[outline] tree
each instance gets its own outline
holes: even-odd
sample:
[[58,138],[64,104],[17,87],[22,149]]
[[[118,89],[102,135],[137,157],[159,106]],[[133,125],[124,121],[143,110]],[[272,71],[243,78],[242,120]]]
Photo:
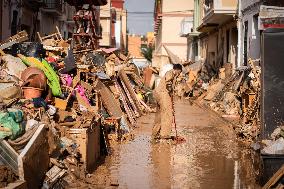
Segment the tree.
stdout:
[[145,59],[146,59],[150,62],[152,62],[152,60],[154,48],[153,46],[149,46],[147,47],[143,47],[141,48],[141,52]]

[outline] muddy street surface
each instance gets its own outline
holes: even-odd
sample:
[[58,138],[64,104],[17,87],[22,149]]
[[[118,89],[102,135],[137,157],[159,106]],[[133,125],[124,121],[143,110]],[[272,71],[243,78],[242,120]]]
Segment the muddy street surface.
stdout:
[[155,188],[159,189],[172,188],[214,188],[218,189],[241,188],[258,188],[255,181],[256,175],[253,165],[253,158],[249,151],[244,149],[236,142],[236,138],[233,130],[220,118],[216,115],[186,101],[179,101],[175,102],[176,119],[179,135],[186,138],[186,142],[178,145],[168,144],[167,142],[157,143],[151,141],[151,131],[154,121],[155,114],[151,114],[144,117],[139,120],[138,128],[135,129],[135,139],[126,143],[114,146],[112,155],[107,157],[104,162],[88,180],[90,188],[143,188]]

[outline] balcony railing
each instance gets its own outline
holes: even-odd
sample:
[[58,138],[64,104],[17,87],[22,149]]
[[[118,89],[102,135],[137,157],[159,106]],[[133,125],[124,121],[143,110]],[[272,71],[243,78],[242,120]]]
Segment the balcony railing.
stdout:
[[37,8],[35,9],[40,8],[45,6],[44,1],[45,0],[24,0],[23,3],[28,6],[32,8]]
[[44,9],[52,11],[58,11],[56,12],[61,13],[63,11],[62,6],[63,2],[62,4],[62,0],[43,0],[45,1],[45,5],[46,5],[44,8]]

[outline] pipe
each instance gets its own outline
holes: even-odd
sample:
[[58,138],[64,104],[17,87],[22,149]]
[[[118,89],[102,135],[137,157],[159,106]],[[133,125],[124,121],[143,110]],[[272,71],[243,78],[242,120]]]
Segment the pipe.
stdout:
[[242,65],[241,60],[243,59],[242,56],[242,21],[241,4],[242,0],[239,0],[238,3],[238,52],[237,67],[240,67]]

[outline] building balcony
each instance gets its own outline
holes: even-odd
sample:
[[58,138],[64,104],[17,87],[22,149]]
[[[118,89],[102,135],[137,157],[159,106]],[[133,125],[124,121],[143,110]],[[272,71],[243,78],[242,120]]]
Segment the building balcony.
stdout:
[[83,6],[84,4],[88,4],[98,6],[102,6],[107,4],[108,0],[67,0],[67,3],[71,5],[72,6]]
[[193,23],[193,17],[185,17],[181,22],[181,27],[180,36],[182,37],[184,37],[189,36],[187,35],[194,32]]
[[25,5],[33,9],[37,9],[36,10],[41,7],[45,6],[44,2],[45,4],[45,1],[43,0],[25,0],[23,1],[24,5]]
[[233,18],[233,15],[237,14],[237,9],[238,1],[236,0],[205,0],[204,4],[203,5],[203,16],[202,20],[204,24],[217,24],[219,25],[228,21]]
[[43,12],[52,13],[50,14],[55,14],[57,16],[61,16],[63,12],[63,1],[61,0],[44,0],[45,4],[45,5],[42,10]]

